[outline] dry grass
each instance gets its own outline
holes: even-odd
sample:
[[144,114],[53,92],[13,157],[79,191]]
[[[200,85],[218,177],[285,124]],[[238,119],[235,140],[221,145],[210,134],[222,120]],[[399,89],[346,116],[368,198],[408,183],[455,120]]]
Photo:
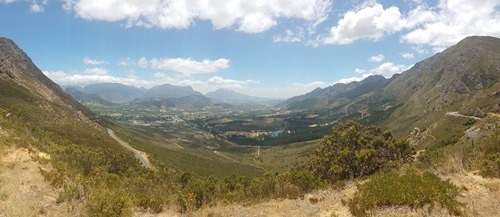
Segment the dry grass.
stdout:
[[71,209],[72,204],[56,204],[56,200],[58,195],[58,190],[51,187],[49,183],[45,182],[43,177],[39,171],[39,167],[46,167],[49,165],[42,165],[32,159],[27,149],[18,149],[10,148],[1,151],[2,155],[0,162],[0,216],[71,216],[78,215],[78,209]]

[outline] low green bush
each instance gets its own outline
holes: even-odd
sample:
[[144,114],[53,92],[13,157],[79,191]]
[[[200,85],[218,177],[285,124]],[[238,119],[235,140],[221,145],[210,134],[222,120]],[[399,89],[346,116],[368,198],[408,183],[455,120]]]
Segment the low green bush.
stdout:
[[500,178],[500,153],[494,153],[486,156],[486,158],[482,161],[481,170],[481,175],[485,177],[493,177]]
[[368,210],[378,207],[393,206],[408,206],[412,208],[420,208],[425,205],[429,205],[431,210],[435,205],[439,205],[448,209],[451,214],[457,215],[461,214],[461,207],[464,205],[455,200],[459,193],[459,189],[449,181],[443,181],[436,175],[430,172],[424,172],[411,168],[400,174],[394,171],[375,175],[370,181],[362,185],[358,186],[358,191],[348,203],[349,208],[351,213],[356,216],[366,216]]
[[127,195],[123,189],[116,189],[100,188],[92,191],[87,200],[85,207],[86,215],[90,217],[123,217],[132,216],[132,204],[130,199]]

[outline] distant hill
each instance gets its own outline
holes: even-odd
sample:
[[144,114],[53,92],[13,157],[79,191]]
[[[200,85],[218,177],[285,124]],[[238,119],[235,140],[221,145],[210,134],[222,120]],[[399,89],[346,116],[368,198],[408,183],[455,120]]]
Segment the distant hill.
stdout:
[[134,100],[128,103],[136,106],[151,107],[156,108],[167,107],[180,109],[191,110],[198,110],[212,108],[228,108],[233,107],[228,104],[215,101],[206,97],[202,95],[191,95],[187,96],[178,98],[143,98]]
[[[193,90],[191,86],[178,86],[167,84],[156,86],[149,89],[143,88],[139,88],[118,83],[101,83],[97,84],[90,84],[81,89],[75,88],[84,93],[97,96],[109,102],[116,103],[124,103],[129,102],[135,99],[158,98],[178,98],[195,95],[203,95],[198,92]],[[75,91],[74,88],[69,90]]]
[[114,104],[106,100],[95,94],[89,94],[85,93],[74,87],[68,87],[63,90],[67,93],[72,97],[79,102],[84,105],[91,105],[89,104],[96,105],[105,105],[109,106]]
[[143,90],[133,86],[128,86],[123,84],[117,83],[101,83],[97,84],[93,84],[85,86],[81,91],[88,94],[94,94],[98,96],[107,101],[117,103],[122,103],[141,97],[143,94]]
[[318,88],[304,95],[293,97],[279,104],[278,107],[296,110],[320,110],[336,108],[346,105],[355,101],[367,94],[380,92],[391,81],[380,75],[372,75],[361,81],[344,84],[345,83],[338,83],[326,88]]
[[236,91],[225,89],[218,89],[216,90],[205,94],[206,97],[222,102],[231,104],[235,105],[250,104],[261,104],[266,105],[273,106],[281,102],[281,100],[266,98],[251,96],[236,92]]
[[142,98],[177,98],[195,95],[202,95],[202,94],[198,92],[193,90],[194,89],[190,86],[176,86],[168,84],[164,84],[162,85],[156,86],[149,89],[145,90],[141,97]]

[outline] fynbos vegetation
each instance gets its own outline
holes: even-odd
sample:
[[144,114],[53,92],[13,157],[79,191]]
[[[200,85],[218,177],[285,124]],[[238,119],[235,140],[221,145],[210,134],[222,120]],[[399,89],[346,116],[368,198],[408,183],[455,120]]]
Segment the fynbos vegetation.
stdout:
[[326,181],[332,182],[337,180],[355,178],[372,174],[377,171],[384,168],[396,168],[409,161],[410,158],[414,151],[406,141],[395,138],[390,131],[383,131],[377,127],[362,125],[354,121],[347,121],[333,127],[332,134],[325,137],[316,151],[316,157],[311,160],[311,167],[313,174]]

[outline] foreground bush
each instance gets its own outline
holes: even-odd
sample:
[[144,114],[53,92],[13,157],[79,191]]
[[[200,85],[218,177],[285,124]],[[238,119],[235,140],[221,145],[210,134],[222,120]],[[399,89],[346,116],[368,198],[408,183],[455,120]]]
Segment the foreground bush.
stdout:
[[86,212],[87,216],[94,217],[123,217],[132,216],[132,204],[126,193],[121,189],[113,189],[101,188],[92,192],[87,200],[86,205]]
[[316,151],[316,155],[311,161],[310,166],[312,173],[323,180],[333,182],[342,179],[354,178],[372,174],[378,170],[385,167],[396,167],[406,163],[414,152],[414,150],[406,141],[396,139],[390,131],[382,131],[380,128],[372,126],[365,126],[354,121],[350,120],[333,127],[332,134],[325,137],[320,144],[320,146]]
[[495,154],[491,154],[487,155],[486,160],[485,158],[482,162],[480,173],[480,174],[485,177],[494,177],[499,178],[500,176],[500,153],[493,153]]
[[451,214],[460,215],[460,209],[463,205],[455,199],[459,192],[457,187],[448,181],[443,181],[435,174],[428,172],[422,172],[415,169],[409,169],[401,175],[394,171],[374,176],[373,179],[365,184],[358,186],[358,191],[348,203],[349,208],[352,214],[356,216],[366,216],[368,210],[376,207],[393,206],[408,206],[412,208],[420,208],[426,205],[430,205],[430,209],[437,205],[447,208]]

